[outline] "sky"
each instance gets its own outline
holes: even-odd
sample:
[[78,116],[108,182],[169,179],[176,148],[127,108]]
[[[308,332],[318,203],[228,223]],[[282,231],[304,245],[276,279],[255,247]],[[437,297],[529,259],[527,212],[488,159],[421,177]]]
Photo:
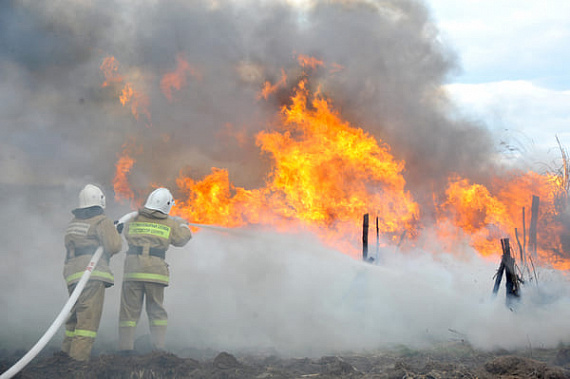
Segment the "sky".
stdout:
[[532,165],[533,159],[542,160],[559,159],[560,155],[555,137],[558,136],[564,148],[570,147],[570,74],[567,69],[570,58],[570,2],[554,0],[547,1],[481,0],[470,1],[429,0],[427,3],[431,10],[443,41],[457,52],[460,68],[447,85],[454,101],[461,106],[462,110],[473,117],[482,119],[488,127],[504,137]]

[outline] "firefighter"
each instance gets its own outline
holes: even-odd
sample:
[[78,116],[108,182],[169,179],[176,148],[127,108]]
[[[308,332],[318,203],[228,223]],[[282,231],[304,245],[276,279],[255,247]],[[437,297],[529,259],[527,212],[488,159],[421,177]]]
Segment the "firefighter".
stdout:
[[71,211],[74,217],[68,225],[65,236],[66,257],[64,268],[64,276],[70,296],[81,278],[94,253],[98,247],[102,246],[104,250],[85,287],[71,311],[65,327],[65,335],[62,346],[62,350],[75,360],[84,361],[89,359],[94,341],[96,337],[101,318],[106,288],[114,285],[114,278],[109,266],[110,257],[120,251],[122,246],[122,240],[111,219],[104,215],[105,197],[101,189],[94,185],[88,184],[79,192],[79,207]]
[[176,217],[169,216],[171,208],[174,204],[174,200],[168,188],[158,188],[149,195],[144,206],[133,219],[124,225],[124,235],[128,245],[128,251],[125,259],[119,320],[119,349],[121,354],[128,355],[133,354],[135,330],[141,314],[143,303],[146,297],[146,311],[149,322],[150,333],[154,350],[164,350],[167,325],[167,313],[163,306],[164,290],[169,284],[169,272],[168,265],[165,261],[165,254],[170,245],[181,247],[187,244],[192,235],[186,221]]

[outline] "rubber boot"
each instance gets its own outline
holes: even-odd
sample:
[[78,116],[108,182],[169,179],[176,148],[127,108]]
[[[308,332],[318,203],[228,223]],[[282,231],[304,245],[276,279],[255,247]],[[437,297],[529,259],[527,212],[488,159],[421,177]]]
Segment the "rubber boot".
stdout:
[[62,345],[62,352],[63,352],[69,355],[70,353],[72,340],[73,338],[72,336],[66,335],[63,340]]
[[154,350],[163,351],[165,348],[166,326],[151,326],[150,328],[151,338],[153,345]]
[[85,361],[89,360],[91,353],[92,348],[94,341],[94,339],[90,337],[76,336],[72,339],[69,356],[72,358],[79,361]]
[[134,350],[135,328],[133,327],[119,327],[119,351],[125,351],[130,350],[130,351]]

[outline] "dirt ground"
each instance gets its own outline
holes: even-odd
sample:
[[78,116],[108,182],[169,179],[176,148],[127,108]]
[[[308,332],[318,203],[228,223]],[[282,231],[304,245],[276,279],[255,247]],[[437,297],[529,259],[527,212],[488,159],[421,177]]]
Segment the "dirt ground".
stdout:
[[[414,350],[403,347],[386,351],[363,354],[346,354],[316,358],[282,358],[270,355],[230,354],[226,352],[198,351],[189,350],[184,357],[167,352],[154,352],[132,356],[123,356],[111,353],[95,356],[88,362],[82,363],[74,361],[60,352],[45,352],[21,371],[15,378],[86,378],[132,379],[183,378],[343,378],[424,378],[428,379],[455,378],[570,378],[570,347],[519,351],[501,351],[489,352],[477,351],[464,342],[454,342],[428,349]],[[23,355],[23,351],[16,352],[0,351],[0,372],[5,371]]]

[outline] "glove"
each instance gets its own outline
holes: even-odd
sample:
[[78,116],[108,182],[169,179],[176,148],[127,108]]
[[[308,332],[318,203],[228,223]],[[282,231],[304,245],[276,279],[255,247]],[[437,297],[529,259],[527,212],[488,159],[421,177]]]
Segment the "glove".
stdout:
[[122,223],[118,223],[117,219],[116,221],[115,219],[114,224],[118,233],[121,234],[123,230],[124,226],[124,224]]

